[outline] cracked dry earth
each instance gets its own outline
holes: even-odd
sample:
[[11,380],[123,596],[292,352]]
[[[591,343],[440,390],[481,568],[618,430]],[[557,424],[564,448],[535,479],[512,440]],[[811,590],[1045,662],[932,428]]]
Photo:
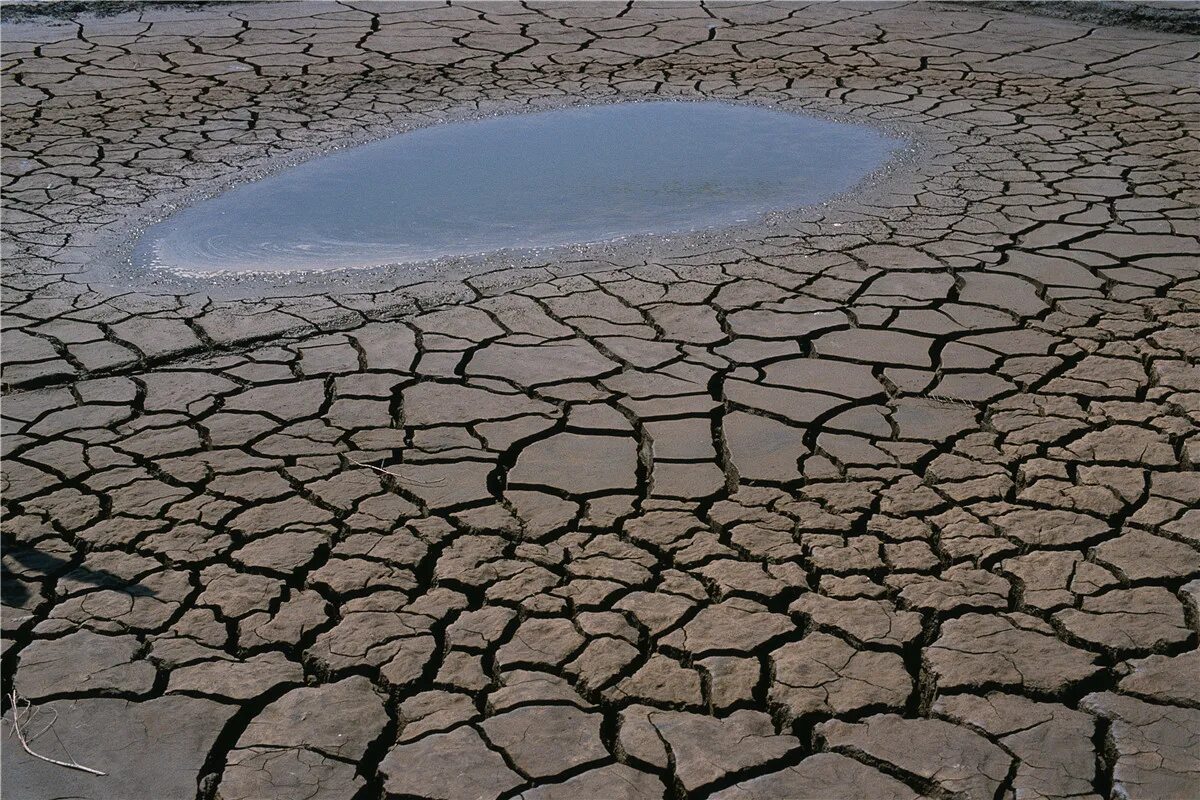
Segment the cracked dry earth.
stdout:
[[[307,4],[209,6],[5,26],[5,250],[4,687],[58,720],[34,749],[109,772],[100,779],[33,760],[6,738],[3,782],[13,798],[524,798],[1191,798],[1200,779],[1197,599],[1200,594],[1200,249],[1196,38],[941,4]],[[87,241],[168,192],[210,184],[274,157],[457,113],[651,96],[749,101],[910,126],[922,155],[878,189],[725,246],[672,243],[650,260],[546,264],[366,292],[350,281],[301,295],[224,299],[90,284]]]

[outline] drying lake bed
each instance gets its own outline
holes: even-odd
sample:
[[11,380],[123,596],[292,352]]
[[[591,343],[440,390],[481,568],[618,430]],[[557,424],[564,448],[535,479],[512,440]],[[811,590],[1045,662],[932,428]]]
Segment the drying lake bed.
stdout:
[[280,800],[725,800],[1187,797],[1200,777],[1197,625],[1200,618],[1200,208],[1195,81],[1200,39],[1169,3],[1147,17],[1118,4],[1073,4],[1075,20],[959,3],[242,3],[3,8],[3,597],[4,793],[21,798]]

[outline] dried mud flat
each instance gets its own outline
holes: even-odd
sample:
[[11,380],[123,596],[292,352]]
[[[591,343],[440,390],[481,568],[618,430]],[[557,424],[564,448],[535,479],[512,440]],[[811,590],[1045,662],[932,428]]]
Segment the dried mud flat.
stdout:
[[[922,4],[271,4],[229,5],[11,23],[4,29],[4,686],[55,723],[32,749],[108,772],[99,778],[32,759],[6,738],[2,781],[14,798],[720,798],[1187,798],[1200,780],[1197,601],[1200,591],[1200,262],[1196,36],[1036,17],[982,7]],[[648,97],[727,99],[923,129],[926,151],[899,179],[737,242],[680,241],[638,261],[563,260],[399,287],[331,284],[301,296],[223,298],[89,283],[90,244],[171,195],[218,185],[279,159],[443,118],[546,104]]]

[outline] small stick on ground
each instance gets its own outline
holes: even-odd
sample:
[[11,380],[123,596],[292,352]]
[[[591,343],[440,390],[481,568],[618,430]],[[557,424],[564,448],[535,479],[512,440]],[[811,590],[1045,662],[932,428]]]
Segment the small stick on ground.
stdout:
[[346,456],[347,460],[351,463],[361,467],[367,468],[390,476],[403,483],[420,486],[435,486],[444,482],[444,478],[440,478],[435,481],[429,482],[423,482],[408,478],[383,468],[362,462]]
[[105,772],[79,764],[73,760],[69,762],[56,759],[34,752],[31,748],[29,742],[35,740],[51,729],[57,719],[57,712],[48,724],[33,737],[28,737],[25,728],[33,722],[40,710],[35,711],[30,715],[32,703],[27,700],[23,708],[20,699],[15,690],[10,693],[10,699],[12,706],[12,716],[10,723],[17,739],[26,753],[35,758],[45,762],[66,768],[80,771],[97,776],[107,776]]

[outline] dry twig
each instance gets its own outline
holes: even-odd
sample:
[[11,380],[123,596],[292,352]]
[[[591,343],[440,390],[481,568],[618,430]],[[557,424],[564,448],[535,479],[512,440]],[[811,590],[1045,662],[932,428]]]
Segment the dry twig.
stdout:
[[15,689],[10,695],[12,710],[11,726],[15,735],[25,752],[35,758],[48,763],[98,776],[107,776],[105,772],[79,764],[73,759],[69,762],[56,759],[34,752],[30,747],[30,743],[46,733],[53,727],[58,717],[57,711],[52,709],[54,716],[42,729],[32,736],[28,736],[27,729],[37,717],[42,708],[31,711],[32,703],[25,700],[24,707]]
[[975,409],[977,408],[977,404],[969,400],[933,393],[931,393],[925,396],[931,400],[941,403],[959,405]]
[[438,478],[437,480],[429,482],[418,481],[401,475],[383,468],[362,462],[346,456],[347,460],[351,463],[361,467],[367,468],[390,476],[403,483],[420,486],[435,486],[444,482],[444,478]]

